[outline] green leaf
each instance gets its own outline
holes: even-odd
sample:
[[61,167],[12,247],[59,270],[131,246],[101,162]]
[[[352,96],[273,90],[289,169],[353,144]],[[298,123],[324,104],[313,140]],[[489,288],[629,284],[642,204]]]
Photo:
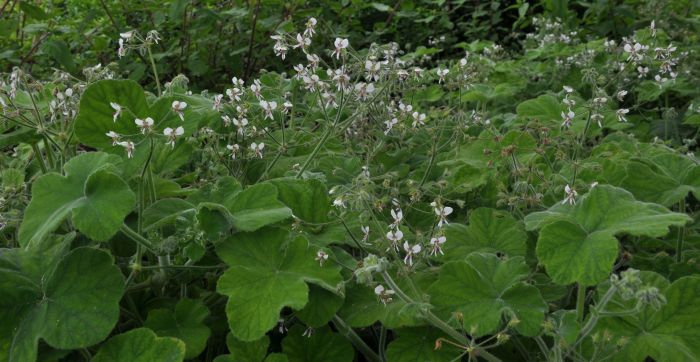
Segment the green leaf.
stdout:
[[309,300],[306,306],[295,314],[301,321],[309,327],[317,328],[326,325],[333,317],[343,304],[344,298],[332,292],[315,285],[311,284],[309,292]]
[[[644,307],[641,313],[630,316],[601,318],[593,333],[604,331],[610,334],[614,342],[624,337],[624,343],[619,351],[613,357],[613,361],[641,361],[647,359],[672,362],[695,361],[700,360],[700,346],[697,342],[700,338],[700,278],[696,276],[684,277],[669,285],[667,281],[657,274],[649,272],[642,272],[641,277],[644,283],[658,288],[668,302],[658,310],[654,310],[651,306]],[[620,305],[626,307],[631,307],[634,301],[624,301],[617,295],[608,306]],[[609,287],[609,282],[599,288],[602,293]]]
[[92,362],[150,362],[154,361],[165,362],[178,362],[184,360],[185,352],[185,344],[181,341],[175,338],[169,337],[158,337],[154,332],[147,328],[139,328],[114,336],[103,345],[92,360]]
[[264,336],[256,341],[244,342],[237,339],[231,334],[229,333],[226,339],[226,344],[232,357],[236,360],[242,361],[261,362],[265,360],[270,341],[268,336]]
[[227,206],[231,213],[234,227],[238,230],[243,231],[254,231],[264,226],[279,222],[292,216],[292,210],[277,199],[278,195],[277,189],[272,184],[256,184],[237,194]]
[[623,181],[621,186],[633,193],[640,200],[657,203],[669,207],[679,202],[692,192],[696,199],[700,199],[700,167],[695,162],[683,155],[665,152],[653,156],[648,159],[633,160],[628,163],[626,169],[627,174]]
[[673,213],[661,205],[637,201],[628,191],[608,185],[598,185],[572,205],[559,203],[548,210],[527,215],[525,221],[527,230],[541,229],[536,250],[538,259],[545,267],[552,280],[559,284],[580,283],[584,285],[594,285],[608,277],[618,253],[618,242],[615,236],[622,234],[641,236],[659,237],[668,233],[670,226],[681,226],[691,220],[689,216],[679,213]]
[[334,333],[327,327],[316,329],[310,337],[303,336],[304,328],[300,325],[294,325],[282,342],[282,348],[287,357],[289,362],[325,362],[329,361],[340,362],[353,362],[355,353],[352,346],[346,338],[336,333]]
[[370,326],[378,321],[388,328],[409,327],[423,325],[424,323],[415,309],[413,309],[399,298],[393,298],[393,300],[385,305],[381,303],[378,297],[371,288],[364,285],[354,284],[350,284],[346,290],[345,302],[338,313],[349,326],[356,328],[361,328]]
[[268,228],[253,232],[236,234],[217,246],[217,253],[230,267],[218,281],[217,291],[229,298],[226,311],[232,335],[244,341],[250,341],[258,339],[277,324],[280,310],[286,306],[299,310],[308,303],[309,282],[330,291],[340,294],[341,283],[340,268],[329,262],[321,266],[315,259],[317,250],[309,247],[308,242],[301,236],[287,242],[288,232],[280,229]]
[[90,152],[73,158],[64,166],[65,176],[55,173],[48,173],[38,178],[33,184],[31,201],[26,210],[19,232],[20,245],[26,246],[32,243],[38,243],[57,228],[71,213],[73,222],[78,229],[88,237],[97,241],[105,241],[114,235],[119,229],[125,217],[132,209],[135,202],[135,195],[124,181],[113,172],[120,159],[115,156],[100,152]]
[[[83,94],[80,101],[79,112],[74,124],[75,134],[81,143],[100,149],[107,149],[112,148],[112,140],[104,134],[112,130],[121,135],[130,135],[139,134],[139,130],[134,122],[135,118],[145,119],[150,116],[149,109],[144,92],[140,85],[134,81],[124,80],[101,80],[90,85]],[[113,118],[115,111],[111,106],[110,102],[118,104],[124,109],[115,122]]]
[[48,55],[52,58],[68,72],[75,72],[75,64],[74,59],[69,46],[65,41],[61,40],[51,39],[42,44],[42,51]]
[[173,198],[168,198],[157,201],[144,210],[143,215],[143,223],[144,231],[148,231],[179,220],[186,222],[193,222],[193,215],[195,212],[195,206],[185,200]]
[[20,362],[36,360],[38,343],[41,338],[50,346],[60,349],[73,349],[89,347],[105,339],[119,319],[119,302],[124,291],[124,279],[118,267],[114,265],[112,256],[106,252],[85,247],[73,250],[55,263],[48,263],[43,259],[51,259],[51,253],[45,255],[33,250],[19,249],[0,249],[0,318],[3,322],[0,326],[0,359]]
[[[204,116],[203,104],[200,98],[182,95],[162,97],[149,106],[144,91],[138,83],[130,80],[100,80],[90,85],[83,94],[80,101],[79,112],[74,125],[75,133],[80,142],[104,151],[117,154],[126,159],[126,153],[122,147],[113,145],[110,137],[106,136],[107,132],[114,131],[137,145],[133,159],[127,159],[127,166],[135,169],[140,168],[148,156],[151,142],[141,142],[147,139],[134,122],[136,118],[143,119],[150,116],[154,121],[152,139],[157,146],[158,151],[154,160],[158,171],[164,172],[172,169],[175,164],[187,161],[188,154],[178,148],[191,149],[183,140],[197,130],[200,121]],[[165,145],[166,140],[163,131],[166,127],[176,128],[181,125],[184,129],[184,135],[179,137],[174,149]],[[184,123],[171,108],[173,100],[186,101],[189,105],[184,111]],[[116,103],[122,107],[121,115],[115,120],[111,103]],[[168,158],[174,165],[167,165]],[[209,103],[208,110],[212,107]]]
[[453,317],[455,313],[462,313],[465,327],[479,336],[496,331],[501,325],[504,318],[509,321],[518,320],[519,322],[515,327],[522,335],[533,336],[539,332],[547,307],[537,288],[524,282],[530,273],[521,256],[503,260],[492,254],[474,253],[464,261],[446,263],[441,269],[439,278],[430,288],[431,302],[436,308],[437,313],[445,317]]
[[277,187],[279,200],[291,208],[294,216],[308,223],[319,224],[330,221],[328,215],[331,205],[325,185],[318,180],[314,179],[304,179],[285,178],[267,181]]
[[435,349],[437,338],[450,338],[437,330],[426,326],[422,328],[410,328],[400,329],[396,331],[397,338],[390,342],[387,348],[386,353],[387,360],[393,362],[449,362],[457,359],[464,352],[444,342],[441,348]]
[[450,224],[445,227],[445,235],[447,239],[444,249],[445,257],[450,260],[461,260],[473,252],[503,253],[509,256],[525,256],[527,236],[522,223],[506,212],[485,208],[479,208],[473,211],[469,217],[469,226],[458,224]]
[[561,114],[562,108],[562,102],[552,95],[546,94],[533,99],[527,100],[519,104],[516,108],[517,115],[520,117],[530,119],[535,119],[545,124],[560,124],[562,120]]
[[48,18],[48,15],[39,7],[27,1],[21,1],[19,5],[21,10],[25,13],[27,17],[32,18],[38,20],[43,20]]
[[150,311],[146,320],[144,326],[151,329],[159,336],[172,337],[178,338],[184,342],[186,349],[185,358],[190,359],[199,355],[204,349],[211,332],[210,328],[203,322],[210,314],[209,310],[201,300],[181,299],[176,305],[174,310],[166,309],[155,309]]

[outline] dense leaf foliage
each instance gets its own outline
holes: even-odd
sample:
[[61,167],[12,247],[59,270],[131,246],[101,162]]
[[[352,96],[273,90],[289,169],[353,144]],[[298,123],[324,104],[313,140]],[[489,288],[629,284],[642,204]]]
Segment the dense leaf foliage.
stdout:
[[699,52],[700,6],[690,1],[397,1],[88,1],[74,2],[7,1],[0,5],[0,236],[0,361],[374,361],[700,361],[700,163],[695,155],[700,127]]

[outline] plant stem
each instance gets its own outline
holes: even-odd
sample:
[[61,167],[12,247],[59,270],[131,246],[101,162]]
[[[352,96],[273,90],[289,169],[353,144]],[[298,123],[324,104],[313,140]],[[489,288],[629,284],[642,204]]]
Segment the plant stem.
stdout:
[[48,172],[43,156],[40,151],[36,143],[35,143],[31,146],[36,158],[38,159],[39,163],[41,169],[43,174],[47,173]]
[[147,239],[142,236],[127,225],[123,223],[120,229],[124,234],[135,242],[139,245],[152,252],[154,251],[152,243]]
[[577,283],[577,298],[576,307],[577,315],[577,319],[580,324],[583,320],[584,316],[584,308],[585,304],[586,290],[585,286],[584,286],[579,283],[578,285]]
[[150,45],[146,47],[154,76],[157,87],[158,92],[158,96],[162,96],[162,92],[158,74],[155,62],[152,54]]
[[[439,329],[461,344],[465,346],[473,347],[474,345],[472,340],[450,326],[440,318],[433,314],[430,310],[424,309],[422,312],[423,318],[433,326]],[[381,274],[383,278],[388,285],[403,301],[409,304],[414,304],[415,302],[398,286],[390,275],[386,271],[382,271]],[[481,348],[475,348],[474,351],[475,355],[479,356],[490,362],[500,362],[501,360],[486,350]]]
[[[323,146],[328,138],[335,128],[340,118],[343,108],[344,103],[343,98],[343,92],[341,92],[341,100],[339,108],[338,108],[336,117],[333,123],[330,127],[327,127],[321,139],[307,159],[304,164],[298,172],[295,178],[301,178],[302,174],[306,170],[317,154]],[[323,107],[326,121],[329,121],[329,117],[325,113],[325,106]]]
[[429,162],[427,167],[425,173],[422,178],[419,187],[419,189],[423,186],[427,179],[432,168],[434,162],[436,151],[437,138],[434,138],[432,148],[431,146],[430,157]]
[[600,300],[592,309],[591,316],[579,333],[579,336],[576,342],[571,349],[572,349],[577,345],[582,342],[585,337],[591,332],[597,323],[600,316],[598,312],[603,310],[607,304],[614,295],[617,289],[615,286],[611,286],[606,293]]
[[339,316],[335,315],[332,320],[334,324],[341,334],[348,338],[353,345],[359,350],[368,361],[373,362],[383,362],[379,355],[375,352],[357,335],[355,331],[346,324]]
[[[685,230],[685,226],[680,226],[678,231],[678,235],[676,247],[676,262],[682,262],[682,256]],[[685,213],[686,211],[685,197],[679,201],[679,213]]]
[[385,326],[382,325],[380,330],[379,343],[378,348],[380,359],[384,362],[386,361],[385,350],[387,334],[387,330]]

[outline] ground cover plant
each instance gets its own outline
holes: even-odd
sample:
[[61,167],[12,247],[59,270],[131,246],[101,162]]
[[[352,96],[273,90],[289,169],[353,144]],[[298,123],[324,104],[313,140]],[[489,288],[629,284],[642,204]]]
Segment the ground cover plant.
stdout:
[[700,361],[700,238],[697,214],[700,197],[700,166],[695,153],[700,123],[698,35],[700,7],[692,2],[466,2],[462,1],[334,2],[176,2],[133,4],[99,0],[94,3],[8,1],[0,5],[2,36],[0,91],[0,360],[17,361],[547,361]]

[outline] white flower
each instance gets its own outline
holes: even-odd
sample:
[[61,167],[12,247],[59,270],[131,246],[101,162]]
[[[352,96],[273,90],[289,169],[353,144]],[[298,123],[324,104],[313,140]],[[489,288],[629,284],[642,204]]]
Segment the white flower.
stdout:
[[127,157],[130,158],[134,157],[133,156],[133,153],[135,149],[135,146],[133,142],[129,141],[124,141],[120,142],[117,142],[117,145],[124,147],[127,153]]
[[602,127],[602,121],[604,118],[605,117],[601,114],[599,113],[595,113],[591,115],[591,120],[596,122],[601,129]]
[[226,94],[232,102],[233,101],[240,101],[243,94],[243,92],[240,88],[236,87],[229,89],[226,90]]
[[566,85],[563,86],[564,91],[568,94],[572,94],[574,91],[575,90],[571,87]]
[[221,109],[221,103],[223,98],[223,94],[218,94],[214,96],[213,105],[212,109],[215,110],[220,111]]
[[335,198],[332,205],[338,208],[346,208],[345,200],[341,197]]
[[229,127],[232,122],[232,119],[227,115],[223,115],[221,118],[224,124],[224,127]]
[[396,124],[398,124],[398,119],[396,118],[391,118],[393,119],[384,122],[386,126],[384,133],[386,135],[391,131]]
[[350,82],[350,77],[346,74],[344,66],[340,68],[335,70],[327,69],[327,73],[332,79],[332,80],[336,82],[336,87],[338,91],[347,89]]
[[435,256],[439,253],[444,256],[444,253],[442,249],[442,245],[446,242],[446,237],[444,236],[438,236],[440,237],[435,237],[431,238],[430,242],[431,248],[430,254],[434,256]]
[[365,84],[367,83],[362,82],[355,84],[355,90],[357,94],[358,99],[362,101],[366,101],[369,97],[370,95],[374,93],[375,89],[375,87],[373,83]]
[[110,106],[115,110],[115,113],[113,115],[113,122],[117,122],[116,121],[121,114],[122,110],[122,107],[118,104],[114,102],[110,102]]
[[413,70],[414,77],[417,79],[421,78],[423,74],[424,70],[418,67],[414,67]]
[[335,38],[334,44],[335,48],[334,53],[337,59],[340,59],[341,54],[342,50],[347,48],[349,44],[349,43],[348,39]]
[[370,229],[369,226],[363,226],[362,225],[361,230],[363,234],[363,238],[362,241],[365,242],[367,242],[369,238]]
[[633,61],[635,62],[643,60],[644,54],[643,54],[648,48],[648,46],[645,46],[639,43],[632,45],[628,43],[624,45],[624,51],[630,54],[629,55],[626,61]]
[[413,108],[412,105],[406,105],[402,102],[400,102],[398,106],[398,107],[402,114],[410,113],[411,112]]
[[293,104],[291,102],[287,101],[286,100],[283,104],[283,113],[285,114],[289,113],[289,111],[293,108]]
[[315,74],[310,75],[312,76],[303,76],[303,80],[305,84],[305,88],[310,91],[314,92],[319,84],[320,86],[321,82],[319,76]]
[[148,117],[144,120],[138,119],[138,118],[134,121],[136,125],[140,128],[142,133],[145,134],[151,130],[155,121],[152,118]]
[[651,36],[655,38],[656,36],[656,31],[655,20],[652,20],[650,26]]
[[434,211],[436,215],[440,218],[438,223],[438,227],[441,228],[443,224],[448,224],[447,220],[446,218],[453,212],[453,208],[448,206],[435,206],[438,204],[434,202],[430,204],[434,207]]
[[298,48],[302,48],[303,51],[306,51],[306,48],[311,45],[311,38],[309,37],[302,36],[302,34],[297,33],[296,38],[297,43],[293,46],[294,49]]
[[412,125],[415,129],[419,124],[421,125],[425,125],[425,123],[426,115],[423,113],[414,112],[412,115],[412,116],[414,120],[412,124]]
[[260,106],[263,110],[265,113],[265,119],[274,119],[272,111],[273,112],[277,107],[277,103],[274,101],[270,101],[260,100]]
[[226,147],[227,149],[231,151],[232,157],[232,159],[236,159],[238,153],[240,149],[240,147],[238,144],[234,144],[232,145],[228,144]]
[[573,111],[569,110],[567,113],[561,112],[561,117],[563,118],[562,127],[569,128],[574,117],[575,117],[575,113]]
[[445,76],[449,73],[449,69],[441,69],[439,66],[436,72],[439,78],[439,83],[441,83],[445,80]]
[[127,50],[126,49],[124,45],[124,40],[121,38],[118,40],[119,46],[117,53],[118,57],[121,58],[126,55]]
[[616,111],[616,115],[618,119],[619,122],[627,122],[627,119],[623,116],[628,113],[629,113],[629,109],[620,109]]
[[257,144],[254,142],[250,144],[250,147],[254,152],[256,156],[262,159],[263,157],[263,150],[265,146],[265,144],[263,143]]
[[402,231],[398,229],[394,230],[390,230],[386,235],[387,239],[392,242],[391,243],[391,247],[398,251],[399,250],[399,246],[398,242],[402,239],[404,235]]
[[392,297],[395,293],[393,290],[389,289],[385,289],[385,287],[384,286],[380,284],[375,287],[374,292],[380,299],[381,302],[385,305],[390,302],[392,301]]
[[314,35],[315,31],[315,27],[317,23],[317,20],[312,17],[307,20],[306,24],[306,28],[304,32],[304,36],[308,37],[312,37]]
[[571,205],[574,205],[576,202],[577,193],[575,189],[571,188],[568,184],[565,187],[565,194],[566,194],[565,198],[562,202],[562,204],[566,204],[567,202]]
[[262,96],[261,93],[262,87],[259,79],[255,79],[250,87],[251,91],[253,91],[253,92],[255,96],[258,100],[261,100]]
[[368,81],[372,81],[372,80],[376,81],[379,80],[379,72],[381,69],[381,64],[378,62],[370,60],[366,60],[365,65],[366,74],[365,77]]
[[177,100],[172,102],[172,110],[178,115],[182,122],[183,120],[184,122],[184,116],[183,112],[186,107],[187,107],[187,103],[183,101],[177,101]]
[[386,235],[387,239],[393,242],[396,242],[401,241],[404,235],[402,231],[397,229],[398,230],[390,230]]
[[286,57],[286,54],[288,50],[288,47],[284,40],[284,37],[280,35],[274,35],[270,37],[271,39],[275,40],[275,44],[273,46],[273,50],[276,56],[280,56],[283,61]]
[[320,58],[318,55],[314,54],[307,54],[307,60],[309,63],[308,67],[313,71],[315,72],[320,62]]
[[638,66],[637,68],[638,74],[639,72],[638,78],[645,78],[649,71],[649,68],[647,67]]
[[621,90],[616,93],[616,97],[619,101],[623,101],[625,96],[628,92],[625,90]]
[[320,266],[323,266],[324,262],[328,260],[329,256],[328,254],[321,250],[318,250],[317,253],[315,260],[319,262]]
[[397,228],[402,221],[403,219],[403,214],[401,209],[399,208],[395,208],[397,209],[391,209],[390,213],[393,219],[393,223],[389,226],[392,228]]
[[404,263],[410,266],[412,266],[413,260],[413,256],[419,254],[422,249],[422,248],[419,243],[412,246],[409,245],[408,241],[405,241],[403,245],[404,251],[406,252],[406,256],[404,258]]
[[167,143],[165,144],[170,144],[172,148],[174,148],[177,136],[182,136],[184,133],[184,128],[180,126],[175,129],[169,128],[171,127],[166,127],[163,132],[164,134],[168,139]]
[[132,31],[123,32],[119,34],[121,39],[123,39],[128,42],[129,41],[131,40],[135,32],[134,30],[130,30]]
[[156,30],[152,30],[148,32],[146,36],[146,42],[153,42],[157,44],[161,39],[158,32]]
[[232,84],[235,86],[242,87],[244,86],[244,82],[243,80],[236,77],[232,77]]
[[121,136],[117,133],[113,131],[110,131],[106,133],[106,136],[111,138],[113,142],[113,144],[111,145],[115,146],[117,145]]
[[243,135],[245,128],[245,126],[247,126],[249,122],[248,122],[247,118],[240,118],[242,119],[232,118],[232,123],[236,126],[238,130],[237,131],[239,135]]

